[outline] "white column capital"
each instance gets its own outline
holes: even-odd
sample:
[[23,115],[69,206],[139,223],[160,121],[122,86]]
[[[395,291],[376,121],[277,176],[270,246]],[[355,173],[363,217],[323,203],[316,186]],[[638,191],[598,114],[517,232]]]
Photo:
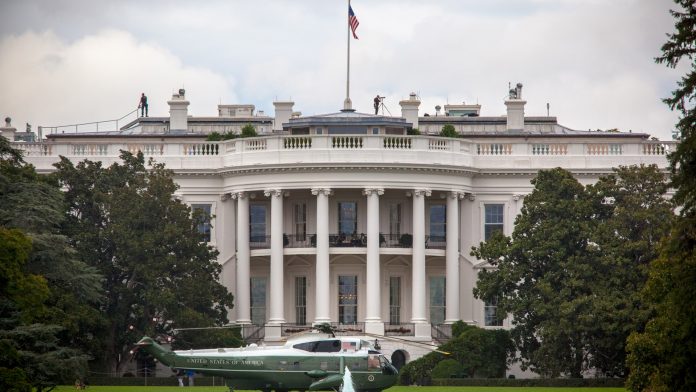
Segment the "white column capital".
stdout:
[[370,196],[372,194],[376,194],[379,196],[383,195],[384,193],[384,189],[382,188],[365,188],[364,190],[363,188],[362,194],[366,196]]
[[472,202],[476,200],[476,194],[467,192],[467,193],[464,194],[467,199]]
[[460,191],[451,191],[447,193],[449,198],[461,200],[464,199],[465,195],[466,194]]
[[311,188],[311,191],[312,195],[317,195],[322,194],[328,196],[329,196],[334,192],[329,188]]
[[229,193],[224,193],[220,195],[220,201],[225,202],[231,199],[232,198],[232,194],[228,192]]
[[414,196],[424,196],[428,197],[432,194],[431,190],[427,189],[415,189],[413,192]]
[[268,190],[264,190],[264,195],[267,197],[282,197],[284,193],[283,192],[281,189],[266,189]]
[[230,197],[234,200],[241,199],[245,199],[249,196],[247,192],[240,191],[238,192],[234,192],[230,193]]
[[513,196],[513,200],[515,201],[519,201],[519,200],[524,198],[527,195],[523,194],[514,194]]

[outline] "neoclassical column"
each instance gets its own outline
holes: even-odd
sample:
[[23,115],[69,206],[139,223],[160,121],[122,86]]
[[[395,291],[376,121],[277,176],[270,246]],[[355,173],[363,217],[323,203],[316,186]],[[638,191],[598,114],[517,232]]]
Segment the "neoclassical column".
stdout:
[[363,195],[367,196],[367,244],[366,267],[366,323],[381,323],[381,290],[382,286],[380,282],[380,266],[379,217],[380,213],[379,208],[379,196],[384,194],[384,190],[380,188],[368,188],[363,190]]
[[412,261],[412,317],[411,322],[416,323],[427,323],[426,306],[426,280],[425,257],[425,206],[424,199],[431,194],[430,190],[421,189],[413,190],[413,228]]
[[232,193],[231,197],[237,200],[237,239],[236,282],[236,295],[235,302],[237,314],[237,323],[242,324],[251,324],[250,311],[250,259],[249,236],[249,202],[248,195],[244,192]]
[[316,204],[317,202],[316,214],[317,218],[316,229],[316,295],[315,318],[314,323],[318,324],[330,322],[330,287],[329,252],[329,205],[328,200],[331,190],[327,188],[311,188],[312,194],[317,196]]
[[271,198],[271,228],[270,233],[271,237],[270,278],[270,304],[269,323],[276,324],[281,324],[285,322],[283,301],[284,297],[284,276],[283,253],[283,194],[282,190],[276,189],[264,191],[264,195]]
[[465,195],[460,192],[453,191],[449,193],[447,199],[446,214],[446,312],[445,323],[453,323],[460,320],[460,307],[459,298],[460,284],[459,261],[459,202]]

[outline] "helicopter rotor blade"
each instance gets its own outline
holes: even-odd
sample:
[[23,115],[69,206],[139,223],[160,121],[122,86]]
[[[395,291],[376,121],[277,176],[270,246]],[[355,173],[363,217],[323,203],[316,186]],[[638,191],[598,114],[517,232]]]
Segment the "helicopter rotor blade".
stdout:
[[378,339],[388,340],[403,343],[407,345],[419,346],[428,350],[439,353],[445,355],[451,355],[451,353],[440,350],[437,348],[438,346],[432,344],[405,339],[392,336],[386,336],[368,333],[364,332],[363,335],[369,336]]

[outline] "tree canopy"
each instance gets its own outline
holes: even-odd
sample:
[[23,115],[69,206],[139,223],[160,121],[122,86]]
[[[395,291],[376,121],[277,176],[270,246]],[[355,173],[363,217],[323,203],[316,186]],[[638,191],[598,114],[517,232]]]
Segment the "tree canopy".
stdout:
[[452,124],[445,124],[442,128],[440,132],[439,136],[444,137],[446,137],[455,138],[459,136],[455,128]]
[[0,389],[22,390],[26,385],[39,391],[49,389],[60,383],[70,382],[84,374],[87,357],[84,353],[88,351],[91,344],[90,327],[100,319],[92,306],[100,300],[100,277],[96,271],[75,259],[73,250],[60,232],[60,226],[63,219],[63,206],[62,193],[56,184],[37,174],[32,166],[25,163],[19,151],[12,149],[7,140],[0,136],[0,271],[0,340],[3,356],[0,360]]
[[472,255],[487,262],[493,268],[481,270],[474,295],[485,300],[497,299],[498,311],[512,316],[513,329],[511,333],[521,357],[523,369],[528,367],[547,377],[581,377],[584,371],[592,368],[607,376],[624,376],[625,340],[629,333],[642,325],[646,317],[637,294],[646,279],[648,263],[656,257],[655,247],[669,227],[671,214],[670,203],[663,198],[666,189],[664,176],[655,166],[619,168],[614,174],[603,177],[594,185],[584,187],[567,171],[560,168],[540,171],[533,181],[534,190],[525,200],[511,237],[498,235],[472,250]]
[[57,165],[56,178],[64,188],[67,205],[65,231],[69,236],[81,260],[98,269],[104,277],[105,300],[99,308],[106,319],[102,335],[99,360],[113,370],[117,370],[133,345],[142,335],[161,336],[171,333],[172,328],[213,326],[227,323],[226,308],[232,306],[232,295],[219,283],[220,265],[216,262],[217,251],[205,242],[204,235],[198,231],[199,221],[211,219],[199,210],[195,211],[172,197],[177,188],[172,178],[172,172],[162,164],[151,162],[147,168],[142,153],[136,156],[122,151],[121,162],[105,168],[98,162],[84,161],[75,165],[64,157]]
[[642,294],[642,300],[651,306],[653,312],[644,329],[634,332],[628,339],[628,363],[630,374],[626,384],[631,391],[691,391],[696,389],[696,300],[693,294],[696,283],[696,111],[694,107],[696,96],[696,8],[692,0],[674,0],[679,8],[670,12],[675,19],[675,31],[668,35],[668,40],[662,47],[662,55],[655,60],[673,68],[685,60],[690,63],[687,72],[677,83],[677,88],[664,101],[671,109],[679,112],[680,118],[676,125],[679,141],[674,152],[669,155],[671,178],[671,185],[675,190],[674,200],[680,212],[672,229],[660,248],[660,256],[650,265],[648,281]]

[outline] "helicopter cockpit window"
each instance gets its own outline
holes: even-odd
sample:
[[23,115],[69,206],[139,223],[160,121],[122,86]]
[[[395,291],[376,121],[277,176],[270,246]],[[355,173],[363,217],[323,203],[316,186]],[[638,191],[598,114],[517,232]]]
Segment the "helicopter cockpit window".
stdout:
[[317,341],[300,343],[293,345],[293,348],[305,351],[312,352],[339,352],[341,349],[341,340],[323,340],[321,341]]
[[341,348],[341,344],[340,340],[329,340],[325,341],[319,341],[316,346],[314,352],[339,352]]
[[312,352],[313,352],[316,345],[316,342],[306,342],[304,343],[299,343],[294,345],[293,348],[305,351]]

